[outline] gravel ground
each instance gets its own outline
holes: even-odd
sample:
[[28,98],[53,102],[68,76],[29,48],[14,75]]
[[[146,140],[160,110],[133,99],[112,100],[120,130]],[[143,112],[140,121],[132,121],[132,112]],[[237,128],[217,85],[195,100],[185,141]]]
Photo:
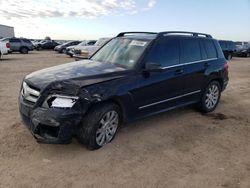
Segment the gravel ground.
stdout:
[[33,71],[47,67],[73,61],[74,60],[63,54],[56,54],[55,52],[35,51],[27,55],[13,54],[6,56],[4,60],[0,61],[0,187],[92,187],[132,187],[209,188],[221,187],[226,188],[250,188],[250,81],[250,59],[244,58],[234,58],[230,63],[230,82],[227,90],[223,93],[219,106],[215,112],[204,115],[189,107],[178,109],[128,124],[121,128],[116,138],[112,143],[97,151],[89,151],[75,140],[70,145],[42,145],[37,143],[26,128],[22,124],[19,117],[17,99],[20,86],[23,76]]

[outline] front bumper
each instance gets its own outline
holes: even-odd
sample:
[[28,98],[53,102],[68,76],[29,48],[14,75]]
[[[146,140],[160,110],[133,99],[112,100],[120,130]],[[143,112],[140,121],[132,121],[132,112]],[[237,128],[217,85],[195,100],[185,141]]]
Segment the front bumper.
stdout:
[[66,50],[66,54],[70,56],[73,56],[75,54],[71,51],[73,50]]
[[66,144],[71,142],[72,137],[76,132],[78,124],[79,125],[82,116],[77,112],[70,109],[56,109],[54,108],[50,109],[38,107],[34,109],[31,105],[27,104],[21,99],[19,101],[19,109],[21,117],[23,122],[33,135],[39,143],[54,144]]
[[78,55],[73,55],[73,57],[74,57],[76,61],[87,59],[89,58],[89,57]]

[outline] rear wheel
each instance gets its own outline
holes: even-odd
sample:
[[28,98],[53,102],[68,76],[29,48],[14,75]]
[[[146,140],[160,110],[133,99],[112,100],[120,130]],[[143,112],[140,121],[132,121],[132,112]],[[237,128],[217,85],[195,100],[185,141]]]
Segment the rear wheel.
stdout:
[[20,53],[24,54],[28,54],[28,48],[24,47],[23,46],[20,50]]
[[210,82],[204,91],[202,98],[200,102],[200,109],[201,111],[206,113],[214,111],[218,104],[220,99],[221,93],[221,87],[219,82],[217,81],[213,81],[211,82]]
[[85,116],[78,133],[78,137],[79,141],[85,145],[88,149],[93,150],[98,149],[107,144],[111,142],[114,138],[116,134],[118,128],[121,121],[121,117],[120,108],[116,104],[110,103],[100,105],[96,106]]

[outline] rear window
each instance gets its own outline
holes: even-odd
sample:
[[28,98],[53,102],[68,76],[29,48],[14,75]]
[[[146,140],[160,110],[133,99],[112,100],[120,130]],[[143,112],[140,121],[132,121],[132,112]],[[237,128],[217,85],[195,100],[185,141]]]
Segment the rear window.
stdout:
[[27,39],[22,39],[23,41],[27,43],[31,43],[31,41]]
[[9,39],[10,42],[20,42],[20,40],[18,39]]
[[217,58],[217,52],[214,44],[212,40],[204,40],[203,43],[207,54],[207,58],[209,59],[213,58]]
[[192,62],[201,60],[201,51],[200,47],[199,40],[190,38],[192,39],[182,39],[181,42],[181,62],[184,63]]

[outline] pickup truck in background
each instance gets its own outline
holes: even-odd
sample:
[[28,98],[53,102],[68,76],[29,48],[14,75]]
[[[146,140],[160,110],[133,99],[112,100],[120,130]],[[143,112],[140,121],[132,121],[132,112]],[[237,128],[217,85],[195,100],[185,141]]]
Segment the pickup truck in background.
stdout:
[[0,40],[0,58],[1,60],[3,55],[7,55],[10,50],[10,45],[9,41],[6,41]]

